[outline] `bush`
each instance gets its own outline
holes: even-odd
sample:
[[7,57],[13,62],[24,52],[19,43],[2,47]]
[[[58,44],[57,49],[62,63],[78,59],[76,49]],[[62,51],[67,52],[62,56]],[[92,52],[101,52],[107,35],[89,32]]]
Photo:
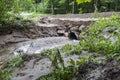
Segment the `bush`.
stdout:
[[15,0],[6,0],[8,1],[4,0],[0,0],[0,21],[4,19],[9,17],[8,11],[10,11],[13,4],[13,1]]
[[[111,16],[110,18],[106,19],[100,19],[92,25],[89,27],[89,36],[84,37],[84,39],[82,39],[81,38],[80,43],[83,48],[84,49],[85,49],[91,52],[94,52],[106,54],[110,54],[119,53],[120,51],[119,52],[120,46],[120,18],[117,16]],[[108,37],[105,37],[106,32],[108,35]],[[116,37],[117,40],[116,41],[114,37]],[[113,36],[113,40],[111,39]],[[82,36],[84,36],[83,34]]]

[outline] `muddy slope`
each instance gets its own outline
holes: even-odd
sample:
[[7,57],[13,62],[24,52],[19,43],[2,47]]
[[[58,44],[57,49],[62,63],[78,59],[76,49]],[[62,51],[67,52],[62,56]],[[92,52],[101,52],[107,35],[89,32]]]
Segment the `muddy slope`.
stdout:
[[93,62],[86,62],[79,67],[78,75],[77,76],[77,80],[120,80],[120,65],[118,65],[116,60],[114,59],[109,59],[109,61],[108,59],[104,65],[95,63]]
[[[19,23],[20,24],[25,27],[22,28],[18,28],[17,24],[16,27],[14,24],[14,28],[12,27],[10,27],[9,31],[7,27],[3,28],[5,29],[0,28],[0,48],[3,48],[8,45],[12,43],[16,43],[30,40],[31,39],[39,38],[48,37],[63,36],[65,32],[66,29],[70,27],[72,31],[76,32],[79,36],[80,30],[82,30],[87,31],[87,27],[93,22],[95,22],[90,20],[86,21],[71,21],[67,20],[53,19],[46,17],[44,17],[39,20],[35,22],[27,21],[18,21]],[[12,26],[11,24],[10,26]]]

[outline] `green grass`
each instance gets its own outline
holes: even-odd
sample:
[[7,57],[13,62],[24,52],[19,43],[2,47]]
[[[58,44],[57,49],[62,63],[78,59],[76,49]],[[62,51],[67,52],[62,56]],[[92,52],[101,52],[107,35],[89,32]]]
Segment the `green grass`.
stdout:
[[[76,75],[77,75],[77,70],[79,66],[79,65],[83,64],[87,59],[88,61],[88,57],[84,57],[79,60],[81,61],[75,61],[72,59],[69,60],[70,65],[69,66],[65,66],[64,61],[61,55],[62,54],[59,49],[55,49],[51,50],[48,50],[43,53],[44,54],[49,57],[52,62],[52,65],[51,65],[54,70],[53,71],[53,72],[47,75],[41,77],[36,80],[57,80],[55,79],[60,80],[74,80]],[[69,49],[71,49],[70,46],[69,44]],[[68,50],[68,45],[66,45],[67,47]]]
[[0,79],[3,80],[11,80],[12,72],[13,71],[15,67],[21,67],[23,64],[23,60],[21,56],[17,56],[17,57],[11,59],[4,62],[3,63],[1,66],[3,67],[1,68],[0,69]]

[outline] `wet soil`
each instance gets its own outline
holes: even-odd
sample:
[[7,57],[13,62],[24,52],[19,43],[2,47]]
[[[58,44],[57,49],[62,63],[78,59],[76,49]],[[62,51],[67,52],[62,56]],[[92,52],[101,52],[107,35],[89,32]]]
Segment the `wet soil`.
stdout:
[[[91,13],[79,14],[61,14],[50,16],[53,18],[73,18],[71,19],[76,18],[83,18],[81,19],[93,17],[95,18],[102,17],[109,17],[113,15],[120,15],[120,12],[100,12],[102,13],[97,13],[93,14],[95,13]],[[97,14],[96,15],[96,16],[93,15]]]
[[[37,80],[39,77],[52,73],[54,69],[51,67],[51,63],[52,63],[50,59],[47,57],[43,56],[39,54],[34,55],[34,54],[32,55],[25,55],[22,57],[24,61],[24,66],[19,68],[19,67],[14,69],[13,73],[12,74],[12,80]],[[64,61],[65,66],[68,66],[69,64],[69,60],[72,59],[76,61],[79,61],[80,57],[81,57],[84,55],[88,54],[87,52],[84,52],[80,55],[82,56],[78,55],[74,55],[76,54],[70,55],[68,55],[62,54],[62,57]],[[93,53],[89,53],[89,55],[87,56],[93,55]]]
[[86,62],[83,64],[79,66],[78,75],[77,76],[77,80],[120,80],[120,66],[116,60],[114,59],[108,59],[105,64],[100,64],[92,62]]
[[[62,20],[58,18],[59,19],[55,19],[51,17],[44,17],[39,20],[35,22],[29,21],[30,20],[26,21],[17,21],[23,26],[25,27],[21,28],[16,28],[20,26],[16,25],[16,27],[14,24],[14,28],[12,27],[9,30],[8,27],[0,28],[0,49],[4,48],[4,47],[14,43],[22,42],[27,41],[31,39],[41,38],[48,37],[64,36],[64,34],[67,28],[71,28],[71,30],[77,33],[78,36],[80,32],[80,30],[84,29],[83,30],[87,32],[87,29],[89,25],[93,22],[95,21],[84,19],[87,20],[87,21],[80,20],[80,17],[79,20],[80,21],[76,21],[72,20],[74,21],[68,20]],[[13,25],[9,25],[11,26]],[[82,29],[81,27],[82,25]]]

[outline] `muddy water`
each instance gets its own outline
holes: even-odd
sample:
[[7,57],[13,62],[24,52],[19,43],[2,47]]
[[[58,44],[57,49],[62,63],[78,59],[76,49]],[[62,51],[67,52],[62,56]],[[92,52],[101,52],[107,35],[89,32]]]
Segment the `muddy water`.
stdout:
[[74,40],[69,40],[68,38],[64,37],[46,37],[48,38],[43,38],[32,40],[31,41],[23,42],[13,46],[13,48],[16,48],[14,52],[13,50],[13,54],[16,55],[18,55],[22,53],[29,54],[39,54],[42,50],[47,49],[49,49],[54,48],[62,46],[66,44],[75,44],[79,42],[80,41],[74,41],[76,40],[72,41]]
[[62,46],[66,44],[75,44],[79,42],[80,41],[76,41],[70,40],[66,37],[47,37],[45,38],[40,38],[24,42],[21,42],[17,44],[12,45],[9,47],[1,50],[0,53],[0,61],[5,57],[6,60],[7,58],[5,56],[14,56],[25,53],[26,54],[39,54],[42,50],[55,48],[58,47]]
[[[1,56],[0,57],[0,62],[7,60],[13,57],[21,54],[34,55],[39,55],[41,51],[47,49],[58,48],[65,45],[66,44],[76,44],[80,41],[70,40],[66,37],[47,37],[45,38],[41,38],[37,39],[24,42],[21,42],[17,44],[12,45],[9,47],[0,51]],[[52,71],[51,64],[51,60],[50,62],[49,58],[43,58],[43,57],[38,60],[38,59],[39,58],[35,57],[31,59],[30,60],[25,62],[24,67],[20,68],[15,68],[15,70],[13,72],[12,76],[12,80],[34,80],[38,78],[43,75],[45,75],[51,72]],[[67,64],[68,60],[71,58],[75,60],[78,60],[79,58],[79,56],[75,55],[71,55],[73,56],[64,56],[65,64]]]

